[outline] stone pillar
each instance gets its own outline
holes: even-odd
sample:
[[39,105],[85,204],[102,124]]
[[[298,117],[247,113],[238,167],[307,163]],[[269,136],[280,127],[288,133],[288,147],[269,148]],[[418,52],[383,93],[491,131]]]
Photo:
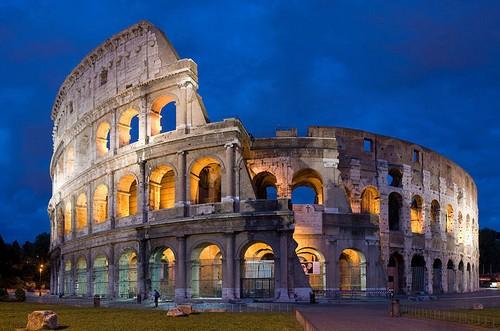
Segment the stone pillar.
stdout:
[[189,126],[187,122],[188,104],[190,97],[191,92],[192,94],[192,83],[188,81],[183,82],[179,83],[178,87],[180,90],[179,103],[176,102],[176,130],[186,132]]
[[339,290],[338,279],[339,279],[338,272],[337,263],[338,261],[337,242],[336,240],[328,240],[327,252],[326,259],[325,264],[326,262],[326,296],[334,296],[335,291]]
[[108,174],[108,179],[107,177],[108,183],[108,217],[110,224],[110,228],[113,229],[115,228],[115,196],[116,198],[115,189],[115,180],[114,182],[115,172],[111,170]]
[[88,250],[87,255],[87,281],[87,296],[92,297],[93,297],[94,293],[93,292],[93,264],[91,252],[92,251]]
[[222,201],[233,202],[235,194],[234,195],[235,181],[234,171],[235,165],[234,163],[235,159],[235,143],[226,143],[225,146],[225,153],[226,173],[225,184],[223,190]]
[[137,295],[142,297],[140,299],[146,298],[146,286],[145,279],[147,264],[147,252],[146,241],[147,240],[143,239],[139,241],[138,261],[137,266],[137,291],[138,291]]
[[118,131],[117,133],[118,125],[116,111],[116,109],[114,109],[112,115],[110,133],[110,145],[109,154],[112,155],[116,155],[116,154],[118,147]]
[[71,218],[71,225],[72,237],[74,240],[77,236],[76,221],[76,197],[73,195],[71,195],[69,199],[70,199],[71,207],[71,212],[70,210]]
[[60,256],[59,265],[59,269],[58,274],[59,278],[58,283],[58,293],[56,294],[64,294],[64,259],[63,255]]
[[145,160],[141,160],[140,165],[140,177],[139,181],[140,195],[141,199],[140,199],[139,203],[142,219],[142,223],[147,223],[148,221],[148,213],[149,209],[148,207],[147,190],[146,169],[146,162]]
[[93,185],[89,184],[87,188],[86,197],[87,195],[87,220],[88,234],[91,234],[93,230],[92,231],[93,219]]
[[425,273],[426,271],[426,281],[427,279],[426,286],[426,292],[430,294],[433,294],[433,261],[431,257],[429,256],[425,256],[426,268]]
[[115,284],[117,285],[118,284],[117,279],[118,273],[116,272],[115,259],[115,255],[114,244],[111,244],[109,248],[109,252],[108,257],[109,255],[108,268],[108,297],[111,298],[115,298],[116,291],[115,290]]
[[143,144],[147,144],[149,139],[148,131],[150,127],[150,126],[148,122],[149,114],[148,115],[149,110],[148,108],[147,97],[145,97],[140,100],[139,119],[139,131],[138,140]]
[[186,276],[187,278],[186,271],[186,237],[177,237],[177,253],[175,269],[175,302],[184,302],[186,299]]
[[223,271],[223,291],[222,295],[223,299],[230,300],[235,299],[235,258],[234,254],[235,246],[235,242],[234,233],[227,233],[225,236],[226,246],[226,250],[224,258],[225,269]]
[[279,232],[280,236],[279,255],[280,259],[279,268],[280,274],[278,286],[279,297],[278,297],[277,301],[287,302],[291,300],[290,299],[288,293],[288,236],[286,231]]
[[181,212],[177,215],[182,217],[186,215],[185,212],[185,208],[187,200],[187,185],[186,181],[187,177],[186,170],[186,151],[178,151],[177,154],[177,165],[178,171],[175,190],[176,194],[175,201],[175,205]]
[[54,262],[52,259],[50,267],[50,294],[53,295],[55,294],[55,290],[54,290],[56,285],[55,278],[55,269]]

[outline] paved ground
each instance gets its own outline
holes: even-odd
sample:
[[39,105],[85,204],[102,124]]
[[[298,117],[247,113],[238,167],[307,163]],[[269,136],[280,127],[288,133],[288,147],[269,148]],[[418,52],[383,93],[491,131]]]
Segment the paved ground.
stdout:
[[306,307],[299,309],[305,317],[317,328],[321,331],[349,331],[353,330],[360,331],[389,331],[393,330],[416,331],[459,331],[486,330],[478,327],[433,320],[420,319],[416,319],[404,317],[395,318],[389,317],[387,306],[379,304],[365,305],[342,305],[338,305],[325,307],[319,306],[313,308]]

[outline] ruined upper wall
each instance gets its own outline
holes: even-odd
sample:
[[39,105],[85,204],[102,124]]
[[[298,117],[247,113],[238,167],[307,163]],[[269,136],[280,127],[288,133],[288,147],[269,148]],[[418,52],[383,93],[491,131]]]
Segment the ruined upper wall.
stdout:
[[58,92],[51,113],[51,117],[54,122],[54,136],[61,135],[61,131],[71,126],[83,115],[114,96],[148,80],[159,77],[165,74],[165,68],[179,60],[179,56],[166,37],[161,31],[148,22],[142,21],[133,25],[108,39],[89,53],[72,71],[66,78]]

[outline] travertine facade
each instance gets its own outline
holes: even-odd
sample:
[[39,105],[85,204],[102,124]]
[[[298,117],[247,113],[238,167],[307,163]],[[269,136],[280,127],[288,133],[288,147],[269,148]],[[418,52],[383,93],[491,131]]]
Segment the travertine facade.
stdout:
[[[400,293],[474,291],[478,286],[478,216],[476,187],[471,177],[453,162],[419,145],[362,131],[330,127],[310,127],[306,137],[298,137],[295,130],[278,130],[275,138],[253,139],[237,118],[210,123],[198,90],[197,66],[192,60],[180,58],[162,32],[147,22],[141,22],[114,36],[92,51],[71,73],[60,88],[52,111],[54,150],[51,166],[54,193],[49,203],[51,227],[51,291],[55,294],[87,296],[99,295],[115,299],[127,299],[151,294],[156,288],[164,299],[182,301],[204,298],[238,299],[248,297],[281,301],[308,300],[312,289],[319,296],[331,297],[344,294],[383,295],[390,289]],[[299,190],[313,193],[307,204],[294,203]],[[175,113],[171,123],[164,121]]]

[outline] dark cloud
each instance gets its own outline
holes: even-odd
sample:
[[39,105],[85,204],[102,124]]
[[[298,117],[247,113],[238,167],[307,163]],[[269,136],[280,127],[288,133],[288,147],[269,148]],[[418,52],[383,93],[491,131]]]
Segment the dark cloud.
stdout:
[[500,102],[500,4],[495,1],[415,1],[370,3],[357,1],[248,1],[191,2],[137,1],[101,2],[5,1],[0,4],[0,71],[3,75],[0,85],[0,105],[4,118],[0,123],[0,171],[3,190],[0,194],[0,232],[10,240],[31,238],[39,231],[48,230],[46,207],[51,191],[48,169],[52,150],[50,111],[56,91],[66,76],[88,52],[113,34],[142,19],[150,20],[166,33],[181,56],[192,58],[199,64],[200,90],[212,121],[235,116],[241,118],[250,132],[257,136],[272,135],[275,127],[298,127],[303,134],[307,125],[333,125],[360,128],[417,142],[445,155],[464,167],[474,177],[479,189],[480,225],[500,229],[500,205],[496,201],[496,192],[500,182],[498,169],[500,137],[498,106]]

